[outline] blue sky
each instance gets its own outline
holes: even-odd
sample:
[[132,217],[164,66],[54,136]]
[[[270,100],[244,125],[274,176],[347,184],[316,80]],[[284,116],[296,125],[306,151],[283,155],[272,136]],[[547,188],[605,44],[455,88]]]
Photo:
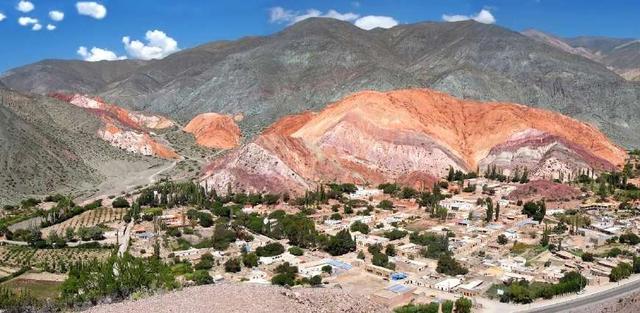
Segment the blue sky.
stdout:
[[[591,35],[632,38],[640,38],[640,1],[635,0],[380,0],[339,1],[335,0],[316,1],[295,0],[211,0],[203,1],[181,0],[119,0],[87,1],[78,7],[79,0],[0,0],[0,72],[22,65],[49,58],[72,59],[159,58],[176,51],[214,40],[238,38],[244,36],[271,34],[306,16],[329,15],[348,20],[362,27],[384,26],[425,21],[437,21],[473,18],[520,31],[530,27],[564,36]],[[65,13],[61,21],[60,14],[50,14],[51,10]]]

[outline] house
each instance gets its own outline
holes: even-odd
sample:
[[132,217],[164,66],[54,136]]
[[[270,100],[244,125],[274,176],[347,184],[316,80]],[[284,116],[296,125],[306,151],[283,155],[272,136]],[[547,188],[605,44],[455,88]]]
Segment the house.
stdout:
[[614,203],[607,203],[598,202],[594,203],[584,204],[580,205],[580,210],[607,210],[612,209],[616,206],[615,205]]
[[374,293],[371,298],[375,302],[385,305],[389,307],[394,307],[406,304],[413,300],[413,293],[416,289],[416,287],[399,284],[394,284],[379,291]]
[[459,292],[465,296],[468,297],[474,297],[480,295],[481,291],[480,285],[484,284],[482,280],[474,280],[472,281],[467,283],[459,286],[457,290]]
[[224,256],[224,252],[214,250],[209,248],[205,248],[199,249],[192,247],[186,250],[177,251],[173,252],[174,256],[180,258],[181,260],[185,260],[196,261],[200,259],[203,254],[208,253],[212,254],[216,258],[221,258]]
[[389,269],[371,264],[366,263],[364,266],[365,271],[372,274],[379,276],[385,279],[388,279],[393,273],[393,271]]
[[177,214],[172,214],[162,215],[158,217],[159,220],[163,222],[166,226],[171,228],[176,227],[180,227],[189,226],[189,221],[187,217],[183,214],[181,213],[175,213]]
[[397,254],[406,258],[415,258],[419,256],[422,249],[422,248],[423,247],[413,243],[408,243],[397,247]]
[[298,258],[288,252],[286,252],[279,255],[272,256],[266,257],[261,257],[257,260],[259,264],[268,265],[278,262],[287,262],[293,265],[297,265],[300,262]]
[[461,280],[457,278],[448,278],[439,282],[434,285],[434,288],[442,291],[449,292],[456,288],[457,287],[461,284]]
[[349,219],[349,225],[350,225],[356,222],[360,222],[365,224],[369,224],[373,222],[373,216],[369,215],[357,215],[359,216],[355,216]]
[[467,212],[473,210],[477,208],[476,201],[478,200],[472,199],[468,199],[456,196],[444,199],[439,202],[439,205],[451,211],[463,211]]
[[331,274],[340,274],[351,269],[353,265],[333,259],[323,259],[313,262],[303,263],[298,266],[298,273],[302,276],[310,278],[311,277],[322,274],[322,268],[326,266],[331,266],[332,270]]
[[378,189],[366,189],[362,187],[358,186],[356,192],[347,196],[351,199],[355,199],[366,200],[373,197],[381,196],[383,193],[383,191]]
[[378,244],[385,245],[389,242],[389,239],[381,236],[363,234],[359,232],[353,232],[352,236],[358,246],[365,247],[369,245],[374,245]]

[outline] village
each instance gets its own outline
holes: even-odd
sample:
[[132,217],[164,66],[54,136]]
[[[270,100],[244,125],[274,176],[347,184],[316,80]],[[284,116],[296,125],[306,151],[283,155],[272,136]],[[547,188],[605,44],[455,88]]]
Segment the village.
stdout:
[[[482,177],[475,177],[453,182],[439,181],[437,205],[428,210],[411,188],[401,188],[392,184],[377,186],[351,186],[343,199],[303,205],[307,217],[314,221],[316,232],[331,237],[347,230],[356,247],[336,256],[315,247],[307,249],[291,244],[291,240],[272,238],[242,226],[243,235],[229,243],[228,248],[204,247],[201,239],[219,235],[215,227],[202,227],[193,208],[176,206],[133,226],[129,251],[136,256],[148,256],[156,248],[164,259],[175,264],[189,264],[199,269],[203,259],[215,265],[207,267],[213,282],[227,281],[264,284],[271,284],[284,267],[296,268],[295,277],[327,286],[338,286],[392,308],[412,303],[441,303],[467,297],[479,311],[489,301],[528,303],[537,300],[528,296],[522,298],[510,293],[509,286],[514,282],[526,282],[527,286],[550,286],[559,284],[568,273],[580,273],[581,287],[603,288],[629,276],[635,271],[620,275],[627,267],[636,266],[639,240],[637,236],[639,201],[623,202],[598,195],[590,190],[569,188],[564,184],[550,181],[518,182],[494,180]],[[238,207],[243,213],[261,217],[262,229],[275,227],[282,219],[273,218],[273,212],[295,214],[301,210],[300,203],[278,201],[274,204],[242,205]],[[229,213],[231,218],[219,218],[212,225],[221,221],[231,226],[234,214]],[[450,256],[450,264],[443,264],[445,256]],[[549,298],[554,294],[540,297]]]

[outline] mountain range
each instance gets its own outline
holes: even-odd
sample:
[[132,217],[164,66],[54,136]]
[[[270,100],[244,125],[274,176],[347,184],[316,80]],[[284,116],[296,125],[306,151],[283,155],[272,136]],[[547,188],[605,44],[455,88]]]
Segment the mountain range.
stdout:
[[529,179],[549,179],[570,180],[583,173],[610,171],[620,168],[625,162],[626,152],[614,144],[597,129],[587,124],[557,113],[510,103],[487,103],[458,99],[443,93],[425,89],[411,89],[386,92],[364,91],[348,96],[318,112],[308,112],[283,118],[272,125],[252,142],[217,159],[205,169],[205,185],[220,191],[230,187],[236,190],[301,193],[314,188],[320,183],[341,182],[375,185],[386,182],[395,182],[420,188],[430,188],[438,178],[446,176],[450,168],[457,171],[487,173],[495,167],[503,174],[519,177],[525,170]]
[[[8,71],[0,77],[0,82],[17,91],[41,94],[56,92],[83,93],[101,97],[110,102],[135,110],[164,114],[180,122],[187,122],[198,114],[211,112],[245,116],[239,124],[245,138],[252,138],[267,126],[287,115],[323,108],[326,104],[363,89],[383,91],[406,88],[431,88],[462,98],[519,103],[534,107],[549,109],[588,122],[625,147],[640,147],[640,84],[626,80],[606,66],[617,66],[612,53],[599,62],[495,25],[487,25],[471,21],[444,23],[431,22],[402,25],[388,29],[362,30],[349,23],[326,18],[312,18],[293,25],[276,34],[263,37],[248,37],[233,41],[218,41],[178,52],[161,60],[96,62],[47,60]],[[601,46],[598,41],[577,38],[566,42],[590,50]],[[604,45],[598,50],[603,56],[608,46]]]
[[[586,169],[600,171],[618,168],[626,155],[620,147],[640,147],[640,84],[633,75],[638,66],[637,40],[593,37],[563,38],[532,30],[521,33],[471,21],[448,23],[427,22],[366,31],[343,21],[312,17],[272,35],[209,43],[153,61],[129,60],[96,62],[48,60],[10,70],[0,76],[0,143],[1,147],[0,202],[57,191],[72,192],[105,191],[147,182],[172,163],[183,173],[193,173],[204,163],[203,178],[211,187],[224,188],[228,185],[254,190],[302,190],[322,181],[380,182],[390,180],[412,185],[428,185],[451,166],[467,172],[497,166],[508,172],[527,168],[533,177],[566,179]],[[217,151],[231,149],[220,158]]]
[[533,29],[530,29],[523,32],[524,35],[570,53],[582,56],[591,60],[601,63],[624,78],[633,81],[640,81],[640,40],[629,38],[624,39],[603,37],[585,36],[570,38],[562,38]]

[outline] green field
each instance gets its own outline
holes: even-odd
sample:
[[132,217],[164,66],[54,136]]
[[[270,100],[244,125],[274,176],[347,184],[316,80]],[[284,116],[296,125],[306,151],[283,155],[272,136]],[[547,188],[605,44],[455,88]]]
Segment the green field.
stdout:
[[59,288],[62,282],[54,281],[50,281],[27,279],[19,278],[19,277],[2,284],[2,286],[11,289],[15,291],[20,292],[24,290],[28,291],[33,297],[40,299],[46,299],[48,298],[53,299],[57,297],[60,292]]

